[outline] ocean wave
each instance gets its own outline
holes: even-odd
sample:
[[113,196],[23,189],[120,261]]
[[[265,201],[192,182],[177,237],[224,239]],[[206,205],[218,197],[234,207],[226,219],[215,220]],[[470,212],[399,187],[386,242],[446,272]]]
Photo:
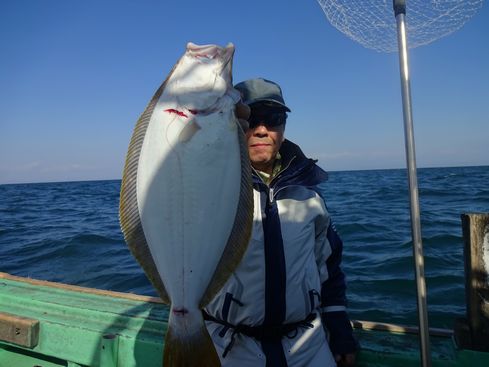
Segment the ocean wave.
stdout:
[[[149,295],[157,295],[125,244],[118,222],[118,204],[120,180],[110,181],[9,185],[0,185],[0,270],[17,275],[98,288]],[[352,317],[389,322],[416,323],[417,316],[409,205],[405,170],[332,172],[324,190],[329,208],[344,244],[343,266],[348,282],[349,309]],[[464,302],[463,253],[460,213],[467,211],[487,212],[489,208],[489,168],[419,169],[419,181],[423,243],[425,255],[425,269],[431,325],[445,325],[458,316]]]

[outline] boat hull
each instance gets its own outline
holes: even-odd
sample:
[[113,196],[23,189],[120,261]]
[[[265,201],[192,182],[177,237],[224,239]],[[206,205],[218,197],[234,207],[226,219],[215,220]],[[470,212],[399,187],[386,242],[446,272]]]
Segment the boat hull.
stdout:
[[[65,366],[130,367],[142,366],[151,367],[162,367],[163,343],[168,321],[168,307],[157,298],[87,288],[30,279],[0,273],[0,367],[30,367],[34,366],[53,367]],[[362,347],[358,357],[357,367],[401,367],[419,366],[419,344],[416,328],[370,322],[354,321],[355,333]],[[489,352],[481,352],[459,349],[454,345],[451,331],[436,329],[431,336],[432,365],[436,367],[489,366]],[[4,340],[9,326],[14,327],[6,321],[5,314],[10,317],[37,320],[39,324],[38,339],[34,346],[28,347]]]

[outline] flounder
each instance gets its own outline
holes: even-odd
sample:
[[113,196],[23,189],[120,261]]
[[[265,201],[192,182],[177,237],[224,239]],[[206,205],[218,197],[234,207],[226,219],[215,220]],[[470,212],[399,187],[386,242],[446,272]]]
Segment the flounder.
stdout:
[[120,197],[120,221],[125,241],[164,301],[171,305],[163,359],[165,366],[220,366],[220,362],[204,323],[201,310],[218,292],[239,263],[246,249],[251,232],[253,205],[250,165],[245,137],[234,112],[240,94],[232,87],[232,62],[234,47],[231,43],[224,48],[214,45],[199,46],[189,43],[185,52],[156,93],[137,122],[128,150],[123,175]]

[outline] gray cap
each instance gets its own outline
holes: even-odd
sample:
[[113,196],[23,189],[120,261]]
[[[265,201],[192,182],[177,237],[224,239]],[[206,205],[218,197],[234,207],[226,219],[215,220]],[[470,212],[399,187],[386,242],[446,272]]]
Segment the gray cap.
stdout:
[[280,105],[284,107],[286,111],[291,112],[289,108],[285,104],[280,86],[272,81],[261,78],[257,78],[244,81],[235,85],[236,89],[241,92],[242,96],[243,102],[248,105],[259,102],[272,102]]

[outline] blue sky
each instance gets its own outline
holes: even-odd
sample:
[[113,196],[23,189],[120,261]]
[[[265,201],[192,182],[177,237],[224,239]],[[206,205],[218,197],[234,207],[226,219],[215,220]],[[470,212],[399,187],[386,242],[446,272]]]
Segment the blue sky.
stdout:
[[[188,41],[200,44],[235,44],[234,81],[261,76],[281,83],[287,103],[291,108],[286,133],[288,138],[300,144],[307,155],[318,159],[321,166],[328,170],[349,170],[405,167],[404,140],[397,54],[386,54],[367,49],[351,40],[331,26],[315,0],[290,1],[264,0],[234,1],[81,0],[5,1],[0,2],[0,183],[117,179],[121,177],[126,152],[135,122],[156,90],[183,52]],[[429,45],[410,50],[411,81],[418,167],[474,165],[489,165],[489,42],[489,9],[486,5],[460,30]]]

